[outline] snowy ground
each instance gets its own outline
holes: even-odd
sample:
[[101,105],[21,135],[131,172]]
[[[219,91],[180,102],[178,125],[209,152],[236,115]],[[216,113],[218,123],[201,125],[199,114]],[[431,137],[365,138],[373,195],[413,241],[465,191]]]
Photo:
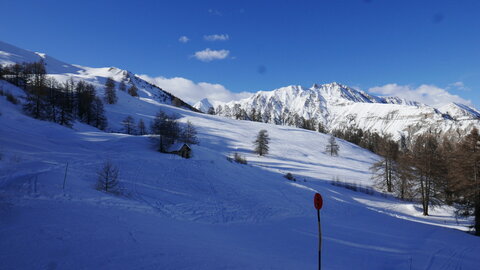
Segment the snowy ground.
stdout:
[[[106,105],[110,128],[120,130],[120,122],[126,115],[149,122],[159,109],[180,115],[182,123],[189,120],[198,128],[200,144],[193,147],[194,158],[188,160],[155,152],[148,137],[102,132],[79,123],[70,129],[52,123],[34,120],[22,114],[19,108],[0,98],[0,240],[0,269],[315,269],[317,261],[317,239],[316,214],[313,208],[313,194],[318,191],[325,197],[322,215],[324,269],[480,269],[480,239],[465,232],[468,221],[455,219],[448,207],[435,208],[430,217],[423,217],[419,205],[381,196],[365,194],[330,185],[333,178],[371,186],[369,166],[377,159],[376,155],[340,140],[340,157],[330,157],[323,152],[329,136],[310,131],[199,114],[158,103],[148,97],[152,93],[142,93],[139,99],[120,93],[119,105]],[[105,194],[94,189],[97,170],[106,159],[120,167],[120,179],[126,195],[119,197]],[[258,157],[251,153],[253,137],[261,129],[268,129],[271,139],[269,157]],[[248,165],[233,164],[225,158],[234,152],[239,152],[247,157]],[[282,176],[287,172],[293,173],[299,181],[293,183]],[[61,190],[67,161],[68,171],[66,190]],[[4,88],[18,95],[22,92],[9,85],[3,84]]]

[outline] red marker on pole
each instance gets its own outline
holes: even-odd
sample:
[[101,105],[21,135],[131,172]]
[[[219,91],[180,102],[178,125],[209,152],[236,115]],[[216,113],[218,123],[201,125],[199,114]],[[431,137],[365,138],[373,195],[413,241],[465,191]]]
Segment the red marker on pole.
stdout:
[[318,269],[320,270],[321,268],[321,248],[322,238],[320,220],[320,209],[321,209],[323,205],[323,201],[322,196],[318,193],[316,193],[314,197],[314,206],[317,211],[318,230],[319,234],[318,256]]

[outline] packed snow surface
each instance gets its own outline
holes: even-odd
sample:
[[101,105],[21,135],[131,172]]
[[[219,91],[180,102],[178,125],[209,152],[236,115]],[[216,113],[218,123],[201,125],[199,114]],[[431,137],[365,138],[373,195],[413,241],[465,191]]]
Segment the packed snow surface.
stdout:
[[[198,113],[162,104],[146,89],[143,97],[135,98],[120,92],[118,104],[105,106],[111,130],[121,130],[120,121],[128,115],[149,123],[159,110],[179,116],[181,122],[191,121],[198,129],[199,145],[193,145],[193,158],[187,159],[156,152],[149,137],[103,132],[77,122],[71,129],[53,123],[31,119],[22,113],[20,108],[0,97],[0,269],[317,269],[317,224],[313,201],[314,192],[320,192],[325,200],[321,214],[323,237],[323,269],[480,269],[480,239],[466,232],[469,220],[455,219],[451,207],[433,208],[431,216],[423,217],[419,204],[401,201],[377,192],[370,195],[331,185],[331,179],[371,186],[369,166],[379,158],[370,152],[338,139],[340,150],[338,157],[332,157],[323,152],[329,136],[316,132],[289,127],[238,120]],[[96,172],[107,159],[119,167],[124,196],[115,196],[95,190]],[[266,129],[271,137],[269,154],[262,158],[252,153],[252,142],[260,129]],[[235,152],[244,155],[249,164],[243,165],[226,160]],[[1,80],[0,87],[19,97],[23,91]],[[290,181],[282,176],[289,171],[298,181]],[[62,188],[68,163],[66,186]]]

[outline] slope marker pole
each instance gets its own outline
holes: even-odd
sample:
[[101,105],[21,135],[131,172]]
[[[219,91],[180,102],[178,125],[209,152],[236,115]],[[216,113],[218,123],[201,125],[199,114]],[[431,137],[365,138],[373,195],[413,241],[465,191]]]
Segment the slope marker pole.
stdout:
[[320,209],[321,209],[323,205],[323,201],[322,196],[318,193],[316,193],[314,197],[314,206],[317,211],[318,235],[319,234],[318,253],[318,269],[321,270],[321,258],[322,240],[321,224],[320,219]]
[[65,191],[66,182],[67,176],[68,167],[69,163],[67,161],[65,172],[63,184],[63,191]]

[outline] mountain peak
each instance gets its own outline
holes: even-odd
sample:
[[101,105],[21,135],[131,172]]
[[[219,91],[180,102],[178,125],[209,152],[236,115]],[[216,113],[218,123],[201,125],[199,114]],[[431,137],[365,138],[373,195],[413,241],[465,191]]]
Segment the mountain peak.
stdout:
[[193,107],[198,110],[205,113],[209,113],[207,112],[211,109],[209,108],[213,108],[213,106],[209,100],[207,99],[209,98],[203,98],[203,99],[194,104]]

